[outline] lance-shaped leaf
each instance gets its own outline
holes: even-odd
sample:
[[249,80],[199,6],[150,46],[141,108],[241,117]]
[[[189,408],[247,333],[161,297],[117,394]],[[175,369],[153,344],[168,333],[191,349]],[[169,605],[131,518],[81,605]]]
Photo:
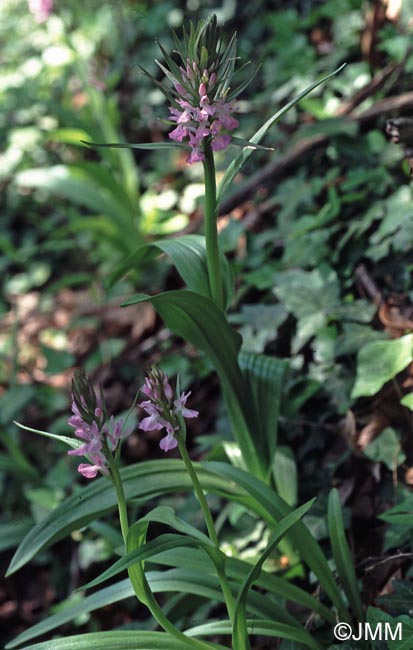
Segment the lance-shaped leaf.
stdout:
[[339,494],[336,489],[332,489],[329,496],[328,505],[328,525],[333,555],[335,562],[337,571],[348,598],[359,621],[364,621],[365,617],[356,576],[353,559],[346,538]]
[[[303,91],[268,119],[249,140],[252,144],[258,144],[270,128],[275,124],[296,104],[318,86],[320,85],[338,73],[343,69],[344,64],[337,69],[320,80],[312,84]],[[217,198],[218,205],[225,193],[231,185],[233,180],[243,165],[249,158],[253,150],[249,148],[244,148],[236,157],[228,167],[222,179],[218,189]]]
[[246,633],[245,622],[248,592],[250,588],[259,576],[264,562],[278,545],[285,535],[304,515],[311,507],[315,500],[315,498],[284,517],[277,525],[271,535],[268,545],[256,563],[251,568],[248,574],[242,584],[238,594],[235,611],[233,639],[235,647],[249,647],[248,639],[244,638]]
[[251,436],[251,413],[250,406],[251,398],[247,391],[247,386],[238,362],[238,354],[241,343],[241,337],[228,323],[224,314],[213,301],[194,292],[184,290],[167,292],[152,296],[137,294],[122,305],[126,306],[149,300],[170,330],[205,353],[220,377],[235,437],[247,466],[253,474],[264,477],[268,471],[265,459],[257,448]]
[[[184,236],[156,241],[139,247],[116,268],[110,280],[110,285],[115,282],[130,269],[148,262],[163,252],[170,257],[180,275],[190,290],[210,298],[211,296],[206,258],[205,237],[198,235],[184,235]],[[224,254],[220,251],[220,262],[222,273],[225,304],[229,306],[233,293],[233,284],[231,270]]]
[[[8,571],[9,576],[27,563],[39,552],[72,532],[117,509],[116,493],[111,482],[104,478],[99,478],[84,487],[79,487],[77,491],[58,506],[43,520],[31,528],[14,555]],[[127,500],[136,499],[140,501],[151,500],[161,495],[182,490],[192,489],[192,484],[182,461],[175,459],[163,459],[159,461],[149,461],[121,469],[122,481]],[[255,505],[242,489],[228,483],[227,479],[222,479],[197,466],[197,472],[203,488],[229,499],[233,499],[254,511]]]
[[[301,558],[312,570],[320,581],[321,588],[326,592],[338,610],[341,620],[346,621],[350,620],[348,612],[327,561],[319,545],[305,525],[299,521],[288,533],[287,538],[293,543]],[[217,473],[221,478],[226,477],[228,481],[232,481],[247,491],[249,495],[262,505],[263,509],[261,516],[268,521],[268,512],[277,522],[293,511],[286,502],[272,489],[259,479],[240,469],[221,462],[211,461],[203,464],[210,470]]]
[[243,371],[250,399],[249,403],[252,413],[249,420],[253,422],[254,441],[259,453],[266,461],[267,473],[271,472],[277,441],[278,422],[282,390],[285,383],[288,364],[285,360],[254,353],[242,351],[239,356],[240,365]]
[[[302,644],[311,650],[322,650],[323,646],[308,632],[302,629],[280,622],[276,622],[273,620],[251,619],[247,619],[247,629],[249,634],[286,639]],[[232,635],[232,626],[230,621],[214,621],[212,622],[203,624],[186,630],[186,634],[191,635]]]

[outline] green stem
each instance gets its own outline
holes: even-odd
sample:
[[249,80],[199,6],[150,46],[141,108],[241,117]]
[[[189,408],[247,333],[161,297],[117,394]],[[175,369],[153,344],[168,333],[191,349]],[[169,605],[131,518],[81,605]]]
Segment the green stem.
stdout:
[[[182,644],[182,649],[195,650],[207,650],[220,649],[223,647],[189,637],[182,632],[165,616],[154,595],[147,580],[142,567],[140,566],[137,572],[132,566],[128,571],[132,586],[139,601],[143,602],[148,608],[152,615],[160,626],[168,633]],[[108,454],[108,459],[111,476],[116,490],[121,530],[126,550],[128,549],[128,539],[129,527],[126,501],[122,482],[117,464],[113,458]]]
[[207,266],[211,293],[214,300],[221,309],[224,309],[224,302],[223,287],[219,254],[219,250],[217,224],[217,208],[215,167],[213,153],[210,142],[206,141],[204,145],[204,151],[205,157],[203,162],[204,170],[205,194],[205,230],[206,248]]
[[220,550],[218,538],[212,516],[203,490],[188,453],[181,435],[178,432],[175,436],[178,442],[178,447],[182,458],[194,488],[194,490],[202,511],[206,525],[209,537],[211,541],[219,553],[214,553],[211,557],[215,565],[231,623],[234,624],[235,612],[235,601],[225,573],[225,561]]

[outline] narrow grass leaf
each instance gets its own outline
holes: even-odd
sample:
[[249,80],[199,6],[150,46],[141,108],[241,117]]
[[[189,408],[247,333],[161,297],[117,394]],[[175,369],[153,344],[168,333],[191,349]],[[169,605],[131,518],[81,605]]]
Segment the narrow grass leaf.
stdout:
[[[40,551],[82,527],[116,509],[117,507],[116,495],[111,482],[104,478],[100,478],[87,485],[78,489],[74,494],[66,499],[43,520],[31,528],[17,550],[10,564],[8,575],[16,571],[27,563]],[[149,500],[171,492],[192,489],[192,485],[182,461],[177,459],[164,459],[160,461],[146,461],[120,470],[127,500]],[[203,487],[230,500],[234,499],[248,508],[255,505],[243,490],[234,485],[229,485],[227,479],[222,479],[197,465],[197,471]]]
[[337,571],[349,601],[359,621],[364,621],[365,617],[357,581],[353,559],[346,539],[339,494],[336,489],[332,489],[329,496],[328,505],[328,525],[333,555],[335,562]]
[[[183,650],[181,642],[164,632],[159,632],[136,630],[134,631],[122,631],[91,633],[71,636],[65,638],[55,639],[28,646],[24,646],[21,650]],[[221,648],[216,644],[211,644],[211,650]]]
[[[247,619],[247,627],[249,635],[258,635],[272,637],[283,638],[301,643],[311,650],[322,650],[323,646],[319,644],[313,636],[306,631],[284,623],[276,622],[272,620]],[[215,621],[188,629],[186,632],[189,636],[228,635],[232,634],[232,629],[230,621]]]
[[[290,529],[306,514],[316,500],[314,499],[298,508],[283,518],[275,527],[272,533],[268,544],[266,548],[262,553],[259,559],[252,567],[244,580],[238,593],[235,612],[233,638],[235,647],[244,647],[245,628],[245,619],[248,593],[250,588],[260,575],[263,564]],[[249,646],[247,641],[246,647]]]
[[[328,595],[336,607],[342,620],[346,621],[350,619],[349,615],[325,556],[317,542],[303,523],[299,521],[288,533],[287,538],[293,543],[301,558],[312,570],[319,579],[321,587]],[[210,461],[202,465],[219,476],[244,489],[262,508],[261,515],[270,523],[274,524],[290,513],[291,509],[279,495],[257,478],[242,470],[220,462]]]
[[253,474],[266,475],[265,459],[253,440],[250,432],[254,430],[251,426],[250,409],[250,399],[245,381],[238,362],[238,355],[241,344],[241,336],[228,323],[224,314],[211,299],[191,291],[183,290],[162,293],[155,296],[149,296],[145,294],[137,294],[125,302],[124,307],[149,300],[170,330],[205,353],[220,377],[227,406],[233,427],[234,435],[239,446],[247,467]]
[[[253,144],[258,144],[270,128],[276,123],[296,104],[307,95],[320,85],[324,83],[329,79],[339,73],[344,68],[344,64],[334,71],[308,87],[267,120],[253,136],[248,141]],[[226,191],[231,185],[234,178],[244,164],[248,159],[254,150],[250,148],[244,148],[232,162],[229,166],[222,179],[217,192],[217,198],[218,206]]]

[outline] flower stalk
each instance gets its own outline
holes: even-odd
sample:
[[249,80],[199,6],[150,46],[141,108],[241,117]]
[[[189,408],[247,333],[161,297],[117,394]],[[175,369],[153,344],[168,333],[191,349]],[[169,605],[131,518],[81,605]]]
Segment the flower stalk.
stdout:
[[204,145],[204,149],[205,157],[203,161],[204,171],[205,193],[205,208],[204,212],[205,224],[206,256],[211,295],[217,306],[224,310],[224,298],[222,277],[219,253],[219,247],[217,221],[216,178],[215,169],[214,156],[210,142],[206,141]]

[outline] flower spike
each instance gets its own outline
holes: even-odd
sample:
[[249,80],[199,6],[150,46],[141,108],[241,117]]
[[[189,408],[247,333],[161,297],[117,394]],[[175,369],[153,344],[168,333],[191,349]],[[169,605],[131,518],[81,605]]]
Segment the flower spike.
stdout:
[[185,418],[194,418],[198,416],[198,411],[193,410],[186,407],[187,400],[191,392],[186,393],[182,392],[180,396],[174,399],[174,393],[167,376],[164,372],[154,364],[149,371],[140,391],[148,398],[137,405],[143,408],[147,415],[139,424],[139,428],[144,431],[159,431],[165,428],[166,436],[160,440],[160,448],[166,452],[178,447],[178,442],[175,437],[175,433],[180,430],[180,417]]

